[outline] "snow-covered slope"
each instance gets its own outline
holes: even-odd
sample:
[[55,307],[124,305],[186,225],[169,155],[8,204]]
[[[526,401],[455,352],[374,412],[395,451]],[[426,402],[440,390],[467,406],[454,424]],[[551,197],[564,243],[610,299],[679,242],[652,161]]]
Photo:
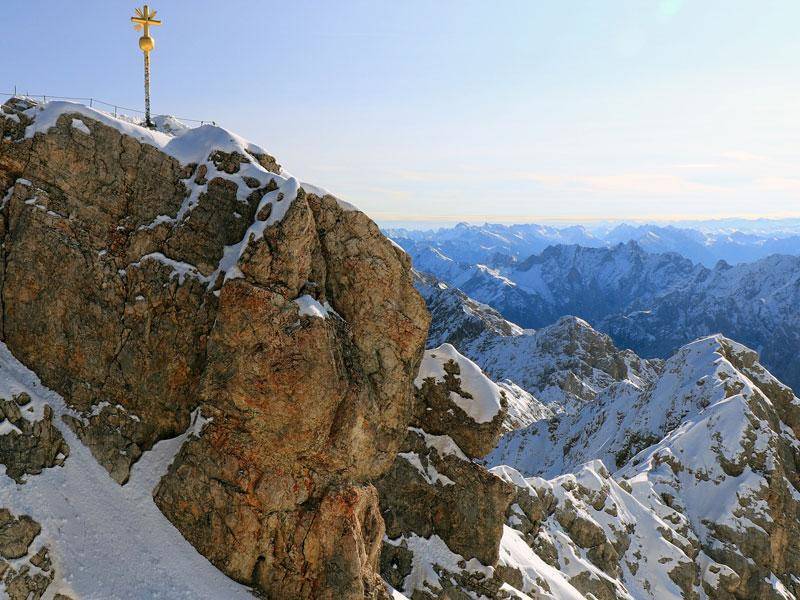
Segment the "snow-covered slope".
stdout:
[[[220,599],[253,598],[249,590],[227,578],[194,549],[159,511],[152,499],[152,491],[186,437],[201,434],[202,418],[198,413],[190,430],[176,438],[160,442],[137,462],[127,486],[119,486],[66,425],[61,422],[61,415],[75,415],[58,395],[44,387],[36,376],[13,357],[4,344],[0,344],[0,399],[26,393],[32,398],[23,413],[33,419],[49,406],[53,411],[54,421],[69,447],[69,456],[60,467],[49,468],[19,484],[7,477],[0,477],[0,504],[15,513],[27,515],[41,525],[41,531],[24,557],[15,562],[22,565],[44,546],[48,548],[56,578],[47,588],[46,599],[60,592],[75,599],[190,598]],[[2,435],[18,435],[9,430]]]
[[[759,364],[756,353],[720,335],[693,341],[668,360],[657,376],[638,387],[629,381],[614,382],[593,400],[525,429],[508,432],[487,460],[492,473],[517,490],[508,507],[495,561],[482,562],[453,550],[441,537],[412,535],[393,542],[393,561],[410,554],[409,573],[396,584],[409,594],[456,588],[470,597],[627,600],[716,598],[796,599],[800,590],[800,440],[800,400]],[[477,527],[488,515],[473,513]],[[487,485],[473,478],[473,486]]]
[[[565,487],[569,495],[587,496],[577,514],[603,527],[626,531],[628,557],[621,566],[639,564],[636,572],[623,568],[617,579],[634,598],[647,597],[641,586],[646,570],[665,570],[658,563],[678,567],[697,593],[708,593],[713,597],[727,597],[719,588],[746,598],[794,598],[798,591],[800,512],[800,478],[796,469],[800,451],[800,400],[760,365],[754,352],[721,336],[711,336],[688,345],[667,361],[660,376],[642,391],[624,383],[613,386],[579,412],[506,434],[488,460],[490,464],[512,466],[528,476],[556,477],[550,483],[555,489],[574,476],[578,482]],[[623,513],[619,505],[614,511],[590,511],[585,505],[594,501],[581,487],[597,491],[599,483],[585,484],[602,473],[604,464],[615,473],[601,487],[628,507]],[[561,560],[575,568],[575,558],[568,560],[574,550],[558,544],[558,527],[552,522],[548,532]],[[640,512],[627,527],[626,520],[633,506]],[[658,525],[637,539],[637,533],[654,521]],[[664,538],[671,543],[673,556],[664,553]],[[677,597],[666,586],[658,597]],[[556,514],[561,529],[566,523]],[[612,491],[621,485],[626,493]],[[540,486],[540,479],[529,480]]]
[[[760,364],[757,353],[721,335],[707,336],[685,345],[665,362],[642,360],[630,351],[621,351],[584,321],[571,317],[536,331],[496,326],[498,315],[465,295],[442,284],[420,287],[442,323],[433,328],[444,338],[455,330],[460,349],[493,377],[508,377],[525,388],[531,399],[544,409],[530,424],[507,432],[485,461],[495,475],[516,487],[518,493],[509,506],[496,563],[468,561],[437,539],[414,538],[414,572],[418,586],[439,585],[448,578],[460,589],[477,591],[487,597],[612,599],[759,598],[784,599],[800,597],[800,440],[800,399]],[[459,324],[466,321],[475,325],[469,336]]]
[[639,389],[653,378],[661,361],[644,361],[630,351],[621,351],[614,346],[609,337],[597,332],[583,320],[573,317],[565,317],[550,326],[516,336],[497,336],[478,348],[464,343],[463,352],[481,365],[490,377],[501,380],[511,380],[557,412],[572,412],[578,407],[595,398],[601,391],[618,382],[625,382]]

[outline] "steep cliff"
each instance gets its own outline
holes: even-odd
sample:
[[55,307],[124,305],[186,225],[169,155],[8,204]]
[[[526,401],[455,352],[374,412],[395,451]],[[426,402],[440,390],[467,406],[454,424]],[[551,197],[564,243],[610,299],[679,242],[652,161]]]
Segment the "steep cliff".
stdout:
[[2,252],[0,333],[9,350],[67,403],[64,420],[118,484],[126,484],[141,457],[159,441],[187,431],[193,411],[207,422],[200,435],[190,435],[153,493],[158,507],[192,544],[226,574],[273,597],[363,598],[386,595],[376,569],[384,526],[371,482],[391,467],[415,408],[412,390],[428,328],[428,313],[412,285],[409,260],[365,215],[319,189],[292,178],[264,150],[220,128],[208,126],[168,134],[140,128],[79,105],[56,102],[41,106],[15,99],[0,110],[0,179]]

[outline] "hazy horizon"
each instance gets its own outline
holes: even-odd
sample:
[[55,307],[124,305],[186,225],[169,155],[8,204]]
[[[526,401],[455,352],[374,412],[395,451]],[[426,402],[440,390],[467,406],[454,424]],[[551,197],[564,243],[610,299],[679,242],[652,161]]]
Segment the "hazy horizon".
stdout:
[[746,231],[754,230],[762,232],[796,230],[800,233],[800,217],[769,218],[759,217],[722,217],[711,219],[659,220],[655,219],[601,219],[586,221],[549,219],[520,221],[516,220],[452,220],[448,219],[414,220],[392,220],[376,219],[377,224],[383,229],[431,230],[452,228],[462,223],[472,226],[499,225],[503,226],[526,225],[539,225],[557,228],[583,227],[589,231],[609,229],[620,225],[643,226],[651,225],[660,227],[693,228],[704,230],[720,230],[732,229]]

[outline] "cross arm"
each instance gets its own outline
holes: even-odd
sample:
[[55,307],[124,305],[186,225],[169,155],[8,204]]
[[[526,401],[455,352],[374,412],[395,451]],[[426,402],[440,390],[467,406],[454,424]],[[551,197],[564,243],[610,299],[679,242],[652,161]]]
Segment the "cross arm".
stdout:
[[146,19],[135,17],[131,17],[131,21],[138,24],[145,25],[160,25],[163,23],[159,20],[150,19]]

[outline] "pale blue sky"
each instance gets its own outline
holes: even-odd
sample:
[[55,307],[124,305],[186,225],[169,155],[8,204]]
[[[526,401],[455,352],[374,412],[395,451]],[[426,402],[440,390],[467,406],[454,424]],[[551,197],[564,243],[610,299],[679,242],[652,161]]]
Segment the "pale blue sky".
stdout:
[[[155,31],[153,111],[214,120],[271,150],[291,173],[330,189],[380,220],[576,221],[609,218],[639,219],[800,214],[800,4],[796,1],[693,0],[493,1],[398,0],[258,2],[153,0],[165,25]],[[18,87],[29,92],[100,97],[128,106],[141,106],[141,57],[128,19],[137,3],[124,1],[3,0],[3,34],[0,38],[0,88]]]

